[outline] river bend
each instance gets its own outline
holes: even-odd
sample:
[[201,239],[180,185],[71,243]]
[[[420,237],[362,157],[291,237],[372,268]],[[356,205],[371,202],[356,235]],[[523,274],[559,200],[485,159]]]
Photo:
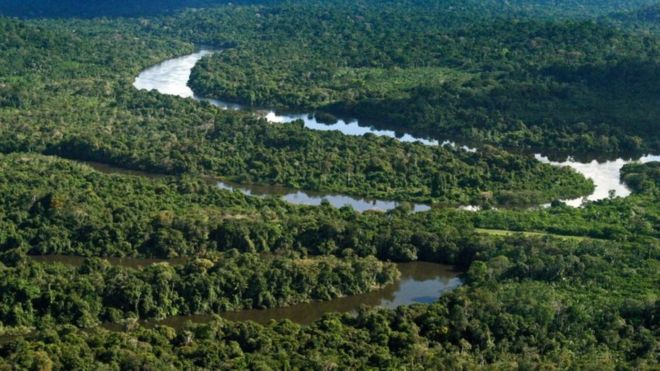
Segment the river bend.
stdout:
[[[197,52],[168,60],[142,71],[134,82],[134,87],[143,90],[155,90],[164,94],[205,101],[222,108],[230,110],[249,109],[238,104],[196,96],[188,85],[191,71],[200,59],[214,52],[204,49]],[[546,156],[535,154],[536,160],[556,166],[568,166],[594,182],[595,190],[591,195],[583,198],[564,200],[569,206],[578,207],[583,205],[585,201],[598,201],[609,197],[611,190],[615,196],[625,197],[631,192],[620,180],[620,171],[625,164],[637,161],[642,163],[660,160],[660,155],[649,155],[630,160],[620,158],[616,160],[580,162],[570,158],[563,162],[550,161]],[[416,137],[410,134],[399,136],[392,130],[381,130],[362,124],[357,120],[339,120],[333,124],[320,123],[313,115],[305,113],[293,114],[281,114],[271,110],[254,110],[254,112],[262,115],[271,123],[288,123],[301,119],[307,129],[322,131],[339,131],[346,135],[361,136],[368,133],[373,135],[394,138],[403,142],[417,142],[428,145],[458,146],[450,141],[440,141],[433,139]],[[278,192],[272,192],[266,187],[248,187],[241,185],[219,182],[219,187],[226,189],[237,189],[249,195],[274,194],[289,202],[296,204],[319,205],[325,200],[335,207],[349,205],[358,211],[373,210],[391,210],[400,204],[394,201],[359,199],[350,196],[319,194],[304,191],[279,189]],[[413,206],[415,211],[425,211],[431,208],[426,205],[417,204]],[[473,152],[477,150],[466,146],[459,146],[464,150]],[[478,207],[466,206],[462,209],[476,211]]]

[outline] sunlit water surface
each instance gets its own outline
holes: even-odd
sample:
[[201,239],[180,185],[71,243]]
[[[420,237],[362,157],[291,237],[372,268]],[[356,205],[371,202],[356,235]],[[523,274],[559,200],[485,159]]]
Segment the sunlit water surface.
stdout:
[[[135,79],[134,86],[139,89],[155,90],[163,94],[173,95],[205,101],[224,109],[238,110],[245,108],[238,104],[229,103],[219,100],[196,97],[188,86],[191,70],[201,58],[214,52],[208,50],[203,50],[189,55],[168,60],[145,70]],[[540,161],[557,166],[569,166],[593,181],[595,185],[595,192],[584,198],[562,200],[572,207],[580,207],[585,201],[595,201],[608,198],[612,190],[616,196],[624,197],[629,195],[630,191],[620,180],[620,170],[625,164],[636,161],[643,162],[660,161],[660,155],[649,155],[633,160],[623,160],[579,162],[572,159],[562,162],[551,161],[545,156],[538,154],[534,156]],[[272,123],[288,123],[302,119],[305,127],[313,130],[326,131],[336,130],[346,135],[361,136],[365,134],[394,138],[403,142],[417,142],[427,145],[457,146],[451,141],[440,141],[433,139],[415,137],[409,134],[397,135],[394,131],[377,129],[371,126],[362,124],[357,120],[339,120],[332,124],[321,123],[312,114],[285,114],[277,113],[273,110],[255,110]],[[337,208],[348,204],[358,211],[375,209],[388,210],[397,207],[399,203],[392,201],[360,199],[343,195],[325,195],[302,191],[292,191],[279,195],[285,200],[296,204],[319,205],[324,199]],[[238,189],[247,194],[259,193],[248,187],[220,182],[220,188]],[[428,205],[414,205],[415,212],[429,210]],[[465,206],[461,208],[470,211],[476,211],[480,208],[473,206]],[[464,150],[473,152],[477,149],[464,146],[459,146]]]

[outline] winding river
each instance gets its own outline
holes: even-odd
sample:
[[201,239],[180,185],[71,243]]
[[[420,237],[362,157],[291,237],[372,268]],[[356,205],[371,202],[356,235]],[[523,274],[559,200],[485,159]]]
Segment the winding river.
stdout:
[[[433,302],[446,292],[460,286],[461,280],[456,272],[444,265],[420,262],[397,264],[402,276],[393,284],[366,294],[346,297],[323,302],[314,302],[287,307],[222,313],[221,317],[232,320],[251,320],[262,323],[280,319],[288,319],[303,324],[308,324],[318,319],[326,312],[354,312],[362,306],[393,308],[408,304]],[[196,96],[187,85],[192,69],[199,60],[212,52],[206,49],[192,54],[168,60],[141,72],[133,84],[136,89],[153,90],[165,94],[205,101],[224,109],[233,110],[245,109],[240,105]],[[584,199],[564,200],[571,206],[581,206],[585,200],[595,201],[609,197],[610,190],[623,198],[631,193],[619,180],[621,167],[632,161],[623,159],[601,162],[580,162],[570,159],[564,162],[554,162],[541,155],[536,155],[537,160],[557,166],[568,166],[594,181],[596,188],[594,193]],[[319,205],[324,199],[337,208],[348,204],[358,211],[374,209],[387,210],[397,207],[399,203],[392,201],[361,199],[343,195],[318,194],[273,187],[248,187],[227,182],[218,182],[218,188],[235,189],[250,195],[275,195],[295,204]],[[348,121],[340,120],[333,124],[323,124],[308,114],[279,114],[272,110],[256,111],[272,123],[286,123],[302,119],[306,128],[323,131],[336,130],[344,134],[361,136],[368,133],[379,136],[391,137],[404,142],[417,142],[428,145],[456,146],[454,142],[415,137],[409,134],[398,137],[394,131],[382,130],[361,124],[356,120]],[[214,316],[196,315],[169,318],[161,321],[149,321],[141,323],[147,327],[162,324],[180,328],[190,322],[197,323],[209,321]],[[160,262],[160,260],[142,259],[115,259],[109,263],[133,267],[139,267]],[[81,265],[85,258],[78,258],[54,256],[33,258],[44,263],[56,261],[66,264]],[[641,162],[660,161],[660,156],[650,155],[636,160]],[[428,205],[415,205],[415,211],[429,210]],[[102,171],[113,171],[99,164],[92,165]],[[475,151],[477,149],[461,146],[464,151]],[[121,326],[110,325],[109,328],[120,329]],[[478,210],[466,206],[466,210]]]
[[[195,53],[165,61],[141,72],[134,82],[134,87],[143,90],[155,90],[163,94],[173,95],[208,102],[223,109],[234,110],[244,109],[242,105],[195,96],[188,83],[192,69],[200,59],[214,52],[207,50],[201,50]],[[660,161],[660,155],[649,155],[633,160],[624,160],[580,162],[572,159],[562,162],[555,162],[540,154],[535,154],[536,160],[557,166],[568,166],[595,182],[595,191],[590,195],[583,198],[564,200],[569,206],[578,207],[583,205],[585,201],[595,201],[607,198],[612,190],[616,196],[624,197],[630,195],[630,190],[620,182],[620,170],[625,164],[636,161],[643,162]],[[291,203],[310,205],[319,205],[324,199],[337,208],[348,204],[358,211],[375,209],[388,210],[397,207],[400,203],[392,201],[361,199],[343,195],[335,195],[268,187],[248,187],[241,185],[219,182],[219,187],[226,189],[237,189],[247,194],[256,195],[274,194]],[[333,124],[323,124],[310,114],[279,114],[272,110],[254,111],[264,115],[269,122],[278,123],[287,123],[302,119],[305,127],[312,130],[327,131],[336,130],[346,135],[361,136],[368,133],[378,136],[394,138],[403,142],[417,142],[428,145],[456,146],[453,142],[414,137],[408,133],[398,137],[394,131],[377,129],[366,125],[361,125],[358,120],[339,120]],[[418,204],[413,206],[415,211],[427,211],[430,206]],[[477,150],[466,146],[460,146],[464,150],[473,152]],[[476,211],[477,207],[465,206],[465,210]]]

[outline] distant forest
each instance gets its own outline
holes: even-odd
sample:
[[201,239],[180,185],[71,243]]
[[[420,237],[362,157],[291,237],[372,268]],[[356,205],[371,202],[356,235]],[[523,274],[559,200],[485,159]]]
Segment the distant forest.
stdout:
[[[55,18],[78,17],[86,18],[97,17],[129,17],[158,15],[188,8],[203,8],[221,5],[249,5],[306,4],[307,0],[96,0],[92,1],[70,0],[3,0],[0,4],[0,15],[19,17]],[[347,4],[368,5],[381,3],[385,5],[396,3],[403,3],[407,6],[415,6],[420,4],[442,7],[482,6],[501,13],[508,12],[519,15],[558,15],[584,18],[615,12],[637,11],[642,6],[657,4],[652,0],[511,0],[507,1],[495,0],[432,0],[423,2],[412,0],[401,1],[385,0],[381,1],[363,0],[358,1],[342,0],[324,1],[329,4],[345,5]]]
[[227,0],[95,0],[91,1],[77,0],[3,0],[0,4],[0,14],[18,17],[54,18],[77,17],[87,18],[96,17],[114,17],[119,16],[124,17],[147,16],[168,13],[185,8],[198,8],[231,3],[236,4],[265,3],[270,1],[248,0],[237,0],[233,1]]

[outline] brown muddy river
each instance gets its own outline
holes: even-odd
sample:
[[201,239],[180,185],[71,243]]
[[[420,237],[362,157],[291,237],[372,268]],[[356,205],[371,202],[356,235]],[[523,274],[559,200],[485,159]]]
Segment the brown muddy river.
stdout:
[[[462,282],[458,273],[449,266],[435,263],[421,262],[410,262],[408,263],[398,263],[397,267],[401,273],[399,280],[383,288],[365,294],[343,297],[327,301],[319,301],[278,308],[244,310],[240,311],[217,313],[223,318],[236,321],[245,321],[249,320],[264,324],[272,320],[288,319],[299,324],[309,324],[322,317],[327,312],[340,312],[344,313],[357,311],[361,306],[388,308],[392,309],[404,305],[419,303],[431,303],[435,301],[443,294],[460,286]],[[214,315],[189,315],[172,317],[158,321],[144,321],[140,323],[148,328],[157,325],[165,325],[179,329],[189,323],[203,323],[211,321]],[[185,263],[186,258],[168,259],[121,258],[102,258],[112,264],[137,269],[153,264],[164,262],[176,265]],[[49,255],[47,256],[30,256],[34,261],[45,263],[60,263],[75,266],[81,266],[87,258],[76,256]],[[124,326],[117,324],[107,324],[103,326],[112,330],[122,330]]]
[[[322,317],[325,313],[334,312],[348,313],[357,311],[361,306],[391,308],[418,303],[431,303],[437,300],[441,295],[458,287],[462,282],[457,273],[449,266],[433,263],[419,262],[397,264],[402,276],[398,281],[381,289],[364,294],[339,298],[327,301],[306,303],[281,308],[257,309],[218,313],[220,317],[235,321],[252,321],[263,324],[267,323],[272,320],[279,320],[288,319],[302,325],[309,324]],[[146,327],[153,327],[157,325],[164,325],[179,329],[190,323],[205,323],[213,320],[214,315],[191,315],[172,317],[158,321],[144,321],[140,324]],[[116,324],[107,324],[103,327],[113,330],[122,330],[124,326]]]

